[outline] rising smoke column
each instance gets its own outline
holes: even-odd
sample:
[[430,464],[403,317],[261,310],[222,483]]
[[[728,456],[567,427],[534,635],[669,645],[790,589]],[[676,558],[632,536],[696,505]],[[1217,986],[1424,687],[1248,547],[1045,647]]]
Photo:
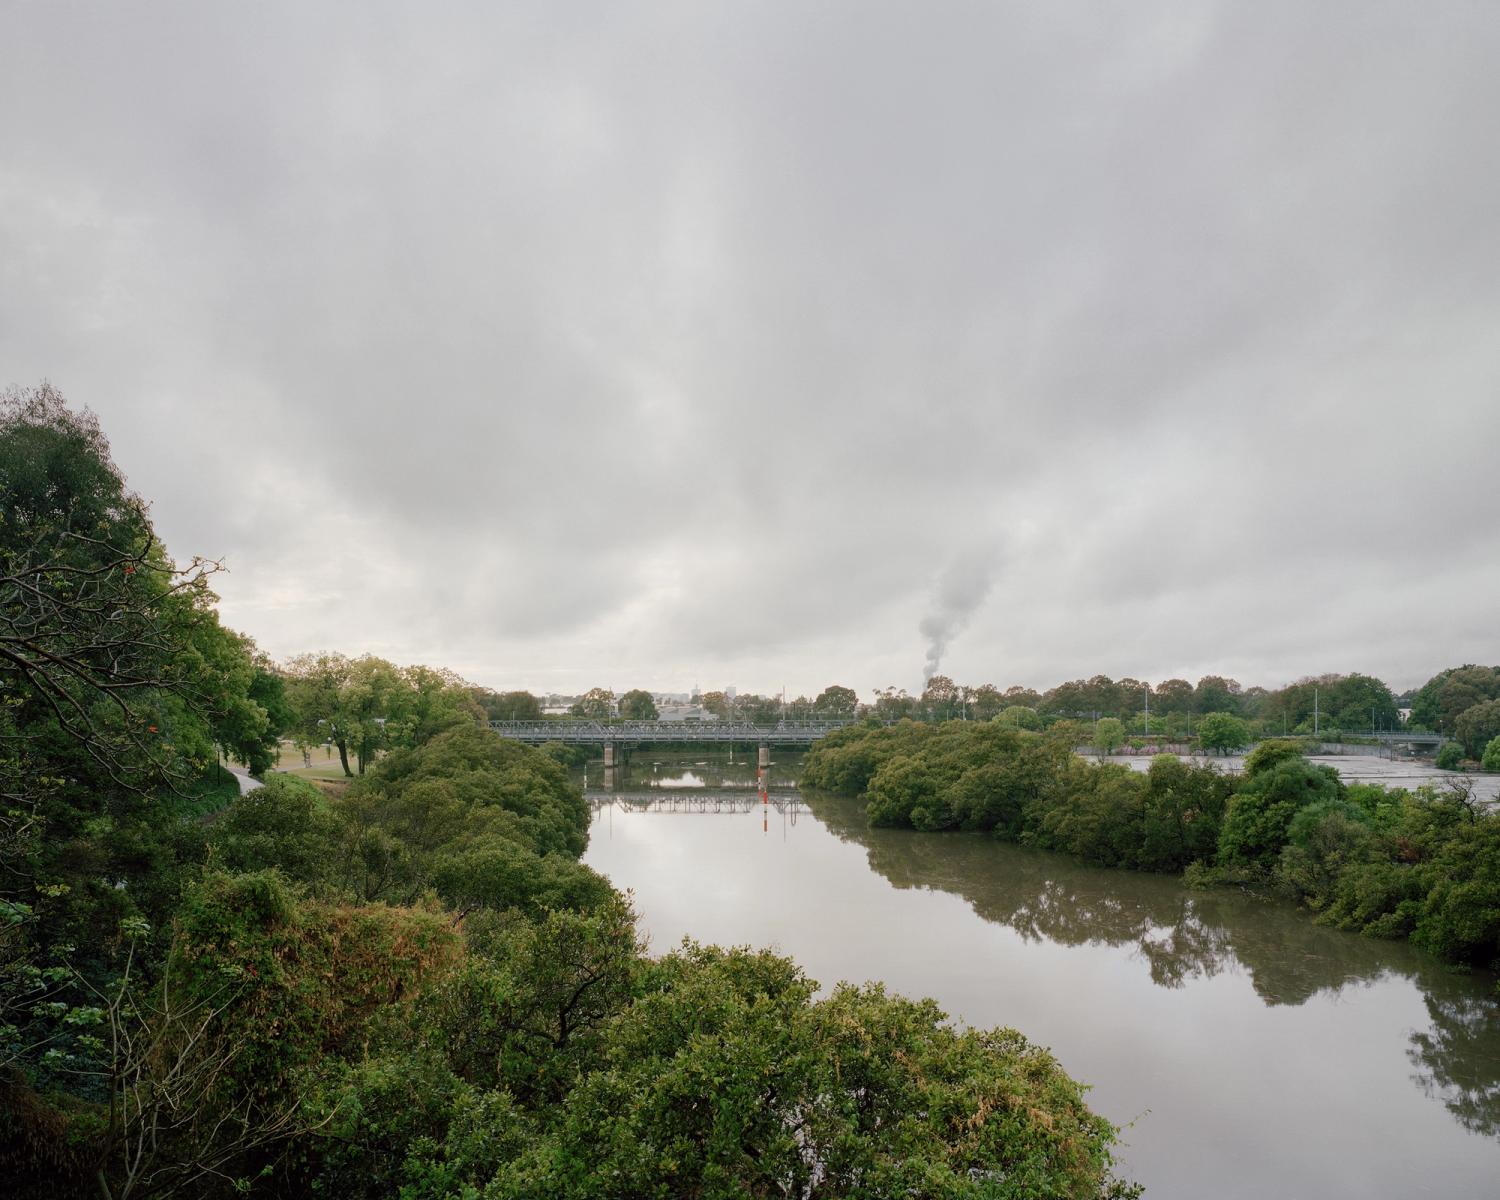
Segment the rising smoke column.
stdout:
[[941,662],[950,642],[966,627],[970,619],[991,589],[999,555],[993,548],[969,553],[953,561],[939,578],[932,610],[919,622],[919,631],[927,641],[926,659],[922,678],[923,684],[939,673]]

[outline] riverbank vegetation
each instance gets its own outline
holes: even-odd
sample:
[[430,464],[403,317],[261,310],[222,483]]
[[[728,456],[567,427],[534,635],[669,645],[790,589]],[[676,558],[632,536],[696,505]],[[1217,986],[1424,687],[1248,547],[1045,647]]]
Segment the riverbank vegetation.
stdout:
[[[824,995],[790,960],[765,952],[685,944],[657,958],[645,953],[628,899],[580,862],[591,813],[554,755],[503,740],[479,724],[480,699],[447,673],[321,654],[272,671],[248,640],[220,626],[204,560],[179,569],[156,541],[143,503],[128,491],[96,423],[44,387],[0,402],[0,788],[0,1167],[9,1196],[210,1197],[249,1193],[277,1197],[785,1196],[1103,1197],[1134,1194],[1110,1175],[1115,1133],[1047,1052],[1012,1030],[957,1031],[933,1004],[843,985]],[[350,779],[327,791],[283,774],[246,794],[216,763],[220,752],[264,771],[282,733],[335,744]]]
[[980,830],[1009,841],[1070,853],[1099,866],[1184,873],[1199,883],[1234,883],[1270,887],[1292,894],[1332,925],[1384,937],[1404,938],[1451,961],[1485,968],[1500,967],[1500,817],[1461,787],[1405,790],[1342,782],[1333,769],[1307,761],[1296,741],[1264,741],[1249,756],[1241,778],[1167,755],[1157,756],[1144,773],[1116,763],[1094,764],[1073,753],[1073,732],[1033,732],[996,722],[904,723],[892,726],[866,725],[841,730],[813,746],[804,764],[802,784],[864,799],[873,824],[927,831]]

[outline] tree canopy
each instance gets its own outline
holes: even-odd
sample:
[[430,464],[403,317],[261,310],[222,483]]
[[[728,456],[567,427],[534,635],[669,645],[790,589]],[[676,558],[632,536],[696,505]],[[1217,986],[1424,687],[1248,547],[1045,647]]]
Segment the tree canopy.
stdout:
[[633,689],[624,693],[619,700],[619,715],[626,720],[656,720],[659,714],[652,693],[641,689]]

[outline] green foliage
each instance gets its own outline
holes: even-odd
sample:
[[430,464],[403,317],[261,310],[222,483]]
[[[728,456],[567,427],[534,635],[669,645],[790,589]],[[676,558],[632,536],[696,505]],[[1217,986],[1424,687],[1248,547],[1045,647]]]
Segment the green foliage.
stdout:
[[541,701],[528,691],[513,691],[498,693],[477,687],[471,693],[484,711],[487,719],[494,721],[534,721],[543,719]]
[[1146,788],[1142,798],[1141,839],[1133,865],[1142,870],[1171,871],[1184,869],[1194,861],[1211,861],[1215,855],[1222,820],[1236,781],[1205,764],[1190,765],[1171,755],[1156,755],[1146,776]]
[[1483,702],[1500,699],[1500,667],[1486,667],[1470,664],[1440,672],[1425,684],[1413,698],[1410,721],[1415,727],[1454,735],[1459,717],[1470,708]]
[[657,963],[644,965],[632,999],[603,1022],[576,1078],[554,1108],[542,1109],[506,1090],[475,1090],[455,1107],[446,1135],[408,1159],[409,1197],[463,1194],[465,1186],[488,1197],[726,1196],[761,1195],[903,1197],[916,1194],[948,1197],[1095,1196],[1126,1194],[1108,1175],[1114,1130],[1084,1107],[1081,1091],[1047,1054],[1010,1030],[954,1033],[933,1004],[889,998],[880,988],[839,988],[826,1001],[813,1000],[815,988],[788,961],[767,953],[688,945]]
[[620,717],[627,720],[656,720],[659,714],[651,693],[641,689],[633,689],[620,696],[618,707]]
[[1095,726],[1092,743],[1097,753],[1102,756],[1108,755],[1123,744],[1125,739],[1125,729],[1123,723],[1117,718],[1107,717],[1098,721]]
[[1299,739],[1281,738],[1272,738],[1261,742],[1246,756],[1244,767],[1244,772],[1247,778],[1252,778],[1287,760],[1301,757],[1303,753],[1302,743]]
[[240,786],[236,774],[214,763],[180,794],[172,797],[177,812],[187,817],[205,817],[224,808],[240,796]]
[[1438,768],[1446,770],[1460,770],[1463,760],[1463,750],[1460,744],[1456,742],[1448,742],[1440,746],[1435,758],[1435,764]]
[[462,950],[459,938],[444,914],[378,906],[336,906],[302,900],[276,871],[235,876],[211,875],[183,897],[166,976],[182,1009],[214,1013],[206,1032],[225,1050],[204,1103],[231,1113],[275,1109],[300,1091],[325,1062],[357,1059],[373,1028],[393,1007],[408,1004],[427,983],[451,970]]
[[233,873],[251,873],[273,868],[319,892],[326,891],[333,877],[344,831],[323,794],[309,782],[284,774],[272,775],[262,787],[237,798],[226,808],[209,833],[210,862],[220,870]]
[[607,882],[575,860],[584,847],[589,814],[578,788],[570,783],[563,768],[550,756],[467,723],[439,735],[416,749],[394,752],[332,803],[344,830],[336,874],[340,888],[362,900],[412,904],[429,889],[457,909],[519,907],[535,913],[547,907],[592,905],[609,892]]
[[1036,731],[1042,728],[1042,722],[1040,717],[1034,709],[1025,706],[1014,705],[1003,708],[993,719],[1006,727]]
[[823,690],[813,702],[813,708],[816,715],[825,718],[852,719],[858,710],[858,697],[853,689],[838,685],[831,685]]
[[356,774],[348,759],[353,753],[361,776],[383,750],[416,747],[446,729],[475,724],[485,716],[469,685],[451,672],[420,666],[400,668],[386,660],[367,655],[355,660],[334,652],[293,658],[285,669],[285,698],[294,717],[292,727],[303,746],[329,741],[337,748],[346,777]]
[[1342,788],[1335,770],[1296,758],[1280,762],[1249,779],[1229,802],[1219,839],[1219,862],[1227,866],[1266,870],[1276,861],[1287,841],[1292,821],[1302,807],[1322,801],[1336,801],[1342,798]]
[[1500,959],[1500,821],[1492,814],[1469,814],[1469,819],[1456,821],[1431,858],[1432,883],[1418,911],[1412,937],[1415,944],[1450,959],[1488,967]]
[[1109,764],[1090,770],[1074,771],[1071,786],[1062,790],[1040,816],[1035,840],[1041,845],[1070,852],[1092,863],[1104,866],[1135,866],[1136,850],[1143,841],[1144,793],[1147,787],[1145,778],[1121,764]]
[[1281,880],[1315,908],[1321,908],[1332,898],[1342,877],[1352,866],[1368,862],[1373,852],[1374,834],[1371,815],[1365,808],[1346,799],[1324,799],[1309,804],[1295,813],[1287,829],[1287,843],[1282,849],[1278,870]]
[[[156,540],[144,501],[129,491],[94,417],[71,411],[53,388],[47,386],[0,396],[0,847],[0,911],[24,918],[6,922],[0,959],[0,1022],[14,1006],[29,1009],[37,995],[33,973],[72,968],[79,989],[105,986],[119,966],[122,923],[143,919],[159,932],[169,924],[171,906],[198,868],[203,838],[194,818],[218,807],[237,790],[216,765],[220,746],[251,764],[262,754],[275,722],[254,694],[256,669],[251,642],[220,626],[207,580],[217,565],[198,558],[180,569]],[[15,1060],[28,1079],[46,1076],[43,1049]],[[160,932],[145,940],[143,953],[160,951]]]
[[1489,742],[1485,748],[1482,756],[1481,765],[1484,770],[1494,772],[1500,772],[1500,735]]
[[614,714],[615,698],[613,691],[608,689],[596,687],[591,689],[569,708],[572,716],[605,720]]
[[1500,737],[1500,699],[1475,704],[1464,710],[1454,722],[1454,733],[1469,758],[1480,759],[1489,743]]
[[1216,711],[1205,714],[1197,723],[1197,735],[1201,744],[1205,749],[1223,752],[1240,749],[1250,742],[1249,727],[1245,721],[1229,712]]
[[1265,697],[1258,714],[1266,729],[1279,732],[1283,729],[1313,733],[1315,709],[1319,716],[1319,731],[1326,734],[1334,730],[1366,731],[1376,727],[1389,730],[1399,724],[1399,715],[1394,695],[1385,683],[1368,675],[1353,673],[1346,675],[1330,674],[1302,679]]

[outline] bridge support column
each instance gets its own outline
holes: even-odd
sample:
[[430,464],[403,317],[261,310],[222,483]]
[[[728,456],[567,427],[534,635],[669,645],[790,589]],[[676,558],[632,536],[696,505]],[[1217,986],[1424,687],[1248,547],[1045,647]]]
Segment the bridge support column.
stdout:
[[603,747],[604,761],[604,765],[606,769],[613,769],[615,765],[615,745],[611,742],[606,742]]
[[763,770],[770,766],[770,752],[769,745],[765,743],[761,743],[759,747],[758,758],[758,767]]

